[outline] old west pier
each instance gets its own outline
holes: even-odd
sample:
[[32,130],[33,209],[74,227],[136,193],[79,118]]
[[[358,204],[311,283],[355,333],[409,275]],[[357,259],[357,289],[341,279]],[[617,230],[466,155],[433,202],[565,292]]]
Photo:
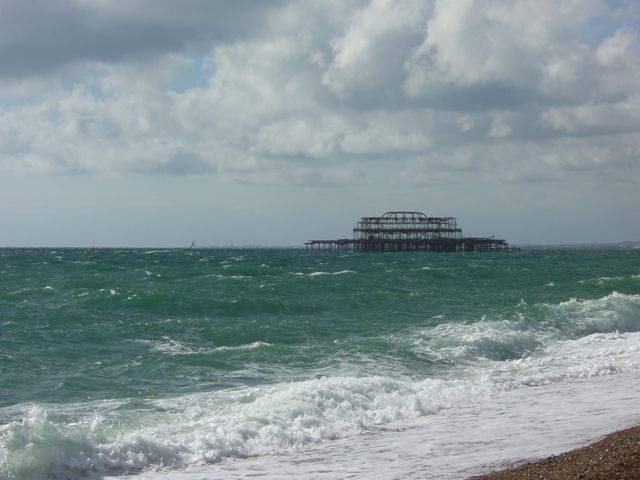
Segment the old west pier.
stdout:
[[353,230],[353,239],[346,238],[331,240],[311,240],[305,243],[306,249],[366,252],[415,251],[459,252],[500,251],[509,249],[507,242],[493,237],[463,237],[461,228],[457,224],[455,217],[429,217],[420,212],[404,211],[391,211],[377,217],[362,217]]

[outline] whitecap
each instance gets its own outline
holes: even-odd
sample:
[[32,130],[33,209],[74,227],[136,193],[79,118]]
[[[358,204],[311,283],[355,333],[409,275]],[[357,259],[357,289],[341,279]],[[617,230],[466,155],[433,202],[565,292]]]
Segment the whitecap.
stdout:
[[252,350],[264,347],[269,347],[273,345],[269,343],[261,341],[252,342],[252,343],[233,346],[219,346],[210,348],[202,347],[195,347],[187,343],[172,339],[168,337],[163,337],[161,341],[155,340],[135,340],[136,343],[147,345],[151,351],[153,351],[173,356],[179,355],[209,354],[218,352],[239,351]]
[[604,297],[596,299],[580,299],[574,298],[558,304],[541,304],[549,312],[549,321],[558,326],[569,335],[576,336],[584,336],[592,333],[633,332],[640,330],[640,295],[624,294],[615,291]]
[[606,282],[624,280],[624,278],[622,277],[616,276],[614,277],[600,277],[596,280],[598,280],[598,284],[602,285],[603,284]]
[[317,271],[308,274],[309,277],[319,276],[326,275],[340,275],[350,273],[356,273],[355,271],[351,270],[340,270],[342,271],[332,272]]
[[222,346],[214,348],[208,351],[216,352],[227,351],[233,351],[250,350],[257,349],[263,347],[268,347],[273,345],[267,342],[257,341],[249,344],[240,345],[236,346]]

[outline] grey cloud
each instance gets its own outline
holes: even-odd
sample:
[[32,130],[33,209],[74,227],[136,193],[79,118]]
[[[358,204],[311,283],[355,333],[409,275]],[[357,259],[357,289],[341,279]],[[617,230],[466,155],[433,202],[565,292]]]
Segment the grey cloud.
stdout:
[[535,100],[535,94],[528,89],[515,85],[506,84],[498,81],[492,82],[480,82],[469,86],[447,85],[432,85],[421,99],[414,100],[414,104],[422,104],[429,107],[442,110],[463,111],[476,111],[517,108]]
[[4,0],[0,6],[0,77],[19,77],[40,75],[79,61],[113,62],[150,56],[178,50],[199,42],[211,41],[226,42],[257,35],[262,29],[265,14],[274,6],[283,2],[267,0],[256,2],[249,0],[236,0],[232,2],[221,0],[190,0],[178,2],[167,0],[135,0],[124,2],[92,2],[84,0]]

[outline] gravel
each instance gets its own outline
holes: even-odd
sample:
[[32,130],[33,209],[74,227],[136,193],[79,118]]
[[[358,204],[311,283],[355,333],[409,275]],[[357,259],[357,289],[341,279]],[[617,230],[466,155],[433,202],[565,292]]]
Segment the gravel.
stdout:
[[505,470],[472,477],[470,480],[562,480],[566,479],[577,480],[640,480],[640,426],[610,434],[596,443],[565,453],[534,462],[510,467]]

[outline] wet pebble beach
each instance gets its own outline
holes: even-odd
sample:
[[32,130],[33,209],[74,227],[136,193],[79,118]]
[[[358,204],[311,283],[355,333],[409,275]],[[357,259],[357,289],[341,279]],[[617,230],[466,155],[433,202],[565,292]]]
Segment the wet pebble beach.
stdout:
[[603,480],[635,480],[640,479],[640,426],[610,434],[601,440],[581,448],[535,462],[517,466],[501,471],[474,477],[470,480]]

